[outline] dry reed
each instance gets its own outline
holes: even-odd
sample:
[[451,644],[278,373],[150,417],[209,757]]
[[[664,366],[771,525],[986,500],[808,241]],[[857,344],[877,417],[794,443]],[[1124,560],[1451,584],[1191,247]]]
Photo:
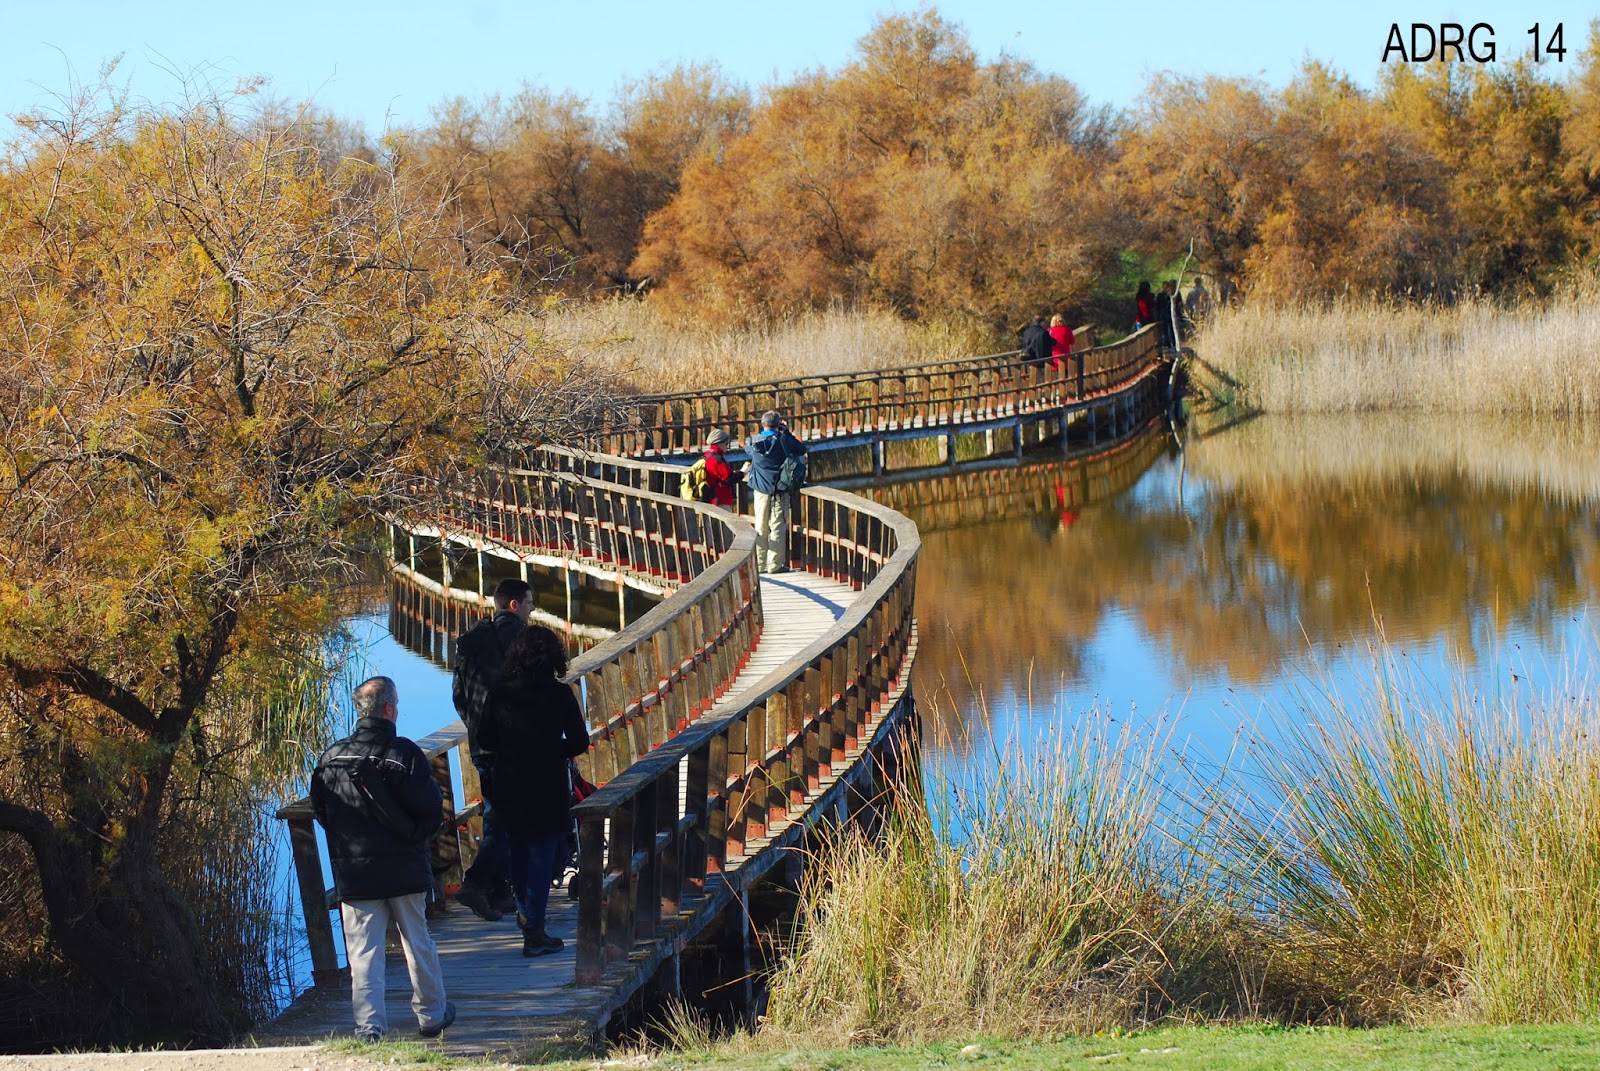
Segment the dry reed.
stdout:
[[1001,745],[959,775],[934,775],[932,811],[922,805],[919,785],[889,798],[887,832],[878,842],[844,835],[820,853],[806,894],[800,946],[774,977],[765,1033],[770,1043],[845,1044],[867,1040],[909,1043],[976,1035],[1002,1037],[1100,1030],[1143,1020],[1187,987],[1186,971],[1215,952],[1213,917],[1191,914],[1215,906],[1221,898],[1198,893],[1196,858],[1168,837],[1159,775],[1166,737],[1116,727],[1103,715],[1091,715],[1071,734],[1053,734],[1041,750]]
[[646,393],[688,390],[801,375],[897,366],[963,357],[986,351],[981,334],[936,324],[912,324],[885,310],[833,308],[790,316],[749,327],[724,329],[669,321],[647,299],[615,298],[561,303],[541,317],[540,329],[554,345],[588,358],[602,373],[613,375]]
[[1600,277],[1580,277],[1559,304],[1529,301],[1509,306],[1473,299],[1448,307],[1404,305],[1372,299],[1346,299],[1327,306],[1276,306],[1261,301],[1218,310],[1194,342],[1203,362],[1201,383],[1211,383],[1211,369],[1249,406],[1271,412],[1337,412],[1400,409],[1453,413],[1499,412],[1562,415],[1600,412]]
[[1234,860],[1240,894],[1257,906],[1261,945],[1272,950],[1276,986],[1310,1009],[1321,1005],[1338,1018],[1368,1023],[1451,1020],[1492,1023],[1591,1020],[1600,1001],[1600,746],[1594,734],[1595,697],[1589,688],[1568,683],[1557,695],[1489,694],[1427,683],[1400,652],[1375,644],[1372,676],[1364,687],[1342,693],[1325,682],[1312,682],[1298,715],[1280,719],[1281,735],[1256,741],[1250,792],[1231,786],[1218,859]]

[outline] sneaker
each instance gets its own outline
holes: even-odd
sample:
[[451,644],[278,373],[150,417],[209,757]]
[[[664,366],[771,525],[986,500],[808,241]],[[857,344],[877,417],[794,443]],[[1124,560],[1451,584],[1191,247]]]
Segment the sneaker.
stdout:
[[382,1034],[376,1030],[368,1029],[359,1029],[354,1032],[354,1039],[359,1042],[371,1044],[376,1044],[382,1042]]
[[491,922],[497,921],[503,917],[503,913],[492,904],[486,891],[475,885],[463,882],[455,896],[456,901],[466,907],[481,919]]
[[551,954],[559,951],[564,947],[564,943],[561,939],[551,936],[545,931],[524,930],[522,954],[526,957],[536,957]]
[[504,887],[491,894],[489,898],[489,902],[493,909],[504,915],[513,913],[518,910],[516,899],[509,887]]
[[418,1034],[424,1038],[434,1038],[440,1036],[456,1019],[457,1009],[453,1002],[446,1001],[443,1018],[437,1026],[427,1027],[419,1027]]

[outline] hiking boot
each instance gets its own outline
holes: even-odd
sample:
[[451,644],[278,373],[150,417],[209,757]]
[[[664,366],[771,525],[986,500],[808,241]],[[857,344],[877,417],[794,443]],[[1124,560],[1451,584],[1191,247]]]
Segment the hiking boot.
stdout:
[[526,957],[536,957],[550,954],[560,951],[565,944],[561,939],[551,936],[544,931],[525,930],[523,936],[523,947],[522,954]]
[[429,1027],[419,1027],[418,1034],[424,1038],[436,1038],[456,1020],[457,1009],[453,1002],[446,1001],[442,1020],[437,1025]]
[[503,887],[490,895],[489,900],[491,906],[503,915],[516,912],[518,908],[514,894],[509,887]]
[[481,919],[491,922],[497,921],[503,917],[503,913],[492,904],[486,891],[475,885],[463,882],[455,896],[456,901],[466,907]]

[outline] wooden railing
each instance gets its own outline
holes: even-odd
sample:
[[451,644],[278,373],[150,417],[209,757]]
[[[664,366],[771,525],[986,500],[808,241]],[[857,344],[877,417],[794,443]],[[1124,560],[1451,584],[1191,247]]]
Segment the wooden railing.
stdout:
[[624,421],[606,426],[593,438],[596,451],[612,455],[668,455],[698,449],[713,428],[722,428],[739,440],[756,433],[761,412],[772,408],[784,413],[797,436],[810,439],[977,421],[1056,408],[1113,391],[1162,357],[1158,331],[1152,325],[1114,344],[1074,352],[1061,369],[1023,362],[1015,352],[898,368],[808,376],[711,389],[635,398]]
[[580,828],[579,907],[576,974],[579,984],[598,984],[610,965],[627,963],[636,946],[652,942],[664,926],[696,910],[710,893],[707,877],[734,872],[759,839],[774,836],[800,816],[826,782],[840,775],[872,735],[895,690],[903,687],[915,641],[913,610],[919,540],[914,524],[893,511],[836,489],[812,488],[801,493],[793,521],[791,560],[806,569],[847,581],[861,593],[832,628],[762,680],[737,711],[695,724],[618,776],[573,810]]
[[[634,623],[572,661],[567,679],[578,687],[594,745],[581,762],[589,779],[606,782],[710,709],[742,669],[762,631],[754,531],[747,522],[719,509],[624,486],[587,483],[572,474],[515,470],[487,474],[480,479],[414,487],[428,504],[429,528],[511,555],[550,551],[678,582],[676,591]],[[315,977],[319,982],[337,975],[338,967],[328,911],[334,904],[325,887],[308,797],[282,807],[277,815],[288,823]],[[476,777],[468,757],[465,727],[457,720],[417,742],[432,761],[445,795],[447,817],[453,818],[467,798],[476,794]],[[453,747],[460,752],[464,799],[455,800],[446,754]]]

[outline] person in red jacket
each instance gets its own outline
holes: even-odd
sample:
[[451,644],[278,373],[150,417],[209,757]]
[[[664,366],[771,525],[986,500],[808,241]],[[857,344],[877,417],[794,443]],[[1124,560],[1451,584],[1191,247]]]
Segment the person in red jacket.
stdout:
[[1136,317],[1134,326],[1136,330],[1154,321],[1155,317],[1155,299],[1148,280],[1143,280],[1139,285],[1136,295]]
[[725,459],[724,450],[731,438],[727,432],[719,428],[712,431],[707,438],[703,455],[707,479],[708,502],[714,505],[732,509],[736,500],[734,485],[738,478]]
[[1052,370],[1061,368],[1070,354],[1074,343],[1074,335],[1061,314],[1052,315],[1049,330],[1049,334],[1052,341],[1051,363]]

